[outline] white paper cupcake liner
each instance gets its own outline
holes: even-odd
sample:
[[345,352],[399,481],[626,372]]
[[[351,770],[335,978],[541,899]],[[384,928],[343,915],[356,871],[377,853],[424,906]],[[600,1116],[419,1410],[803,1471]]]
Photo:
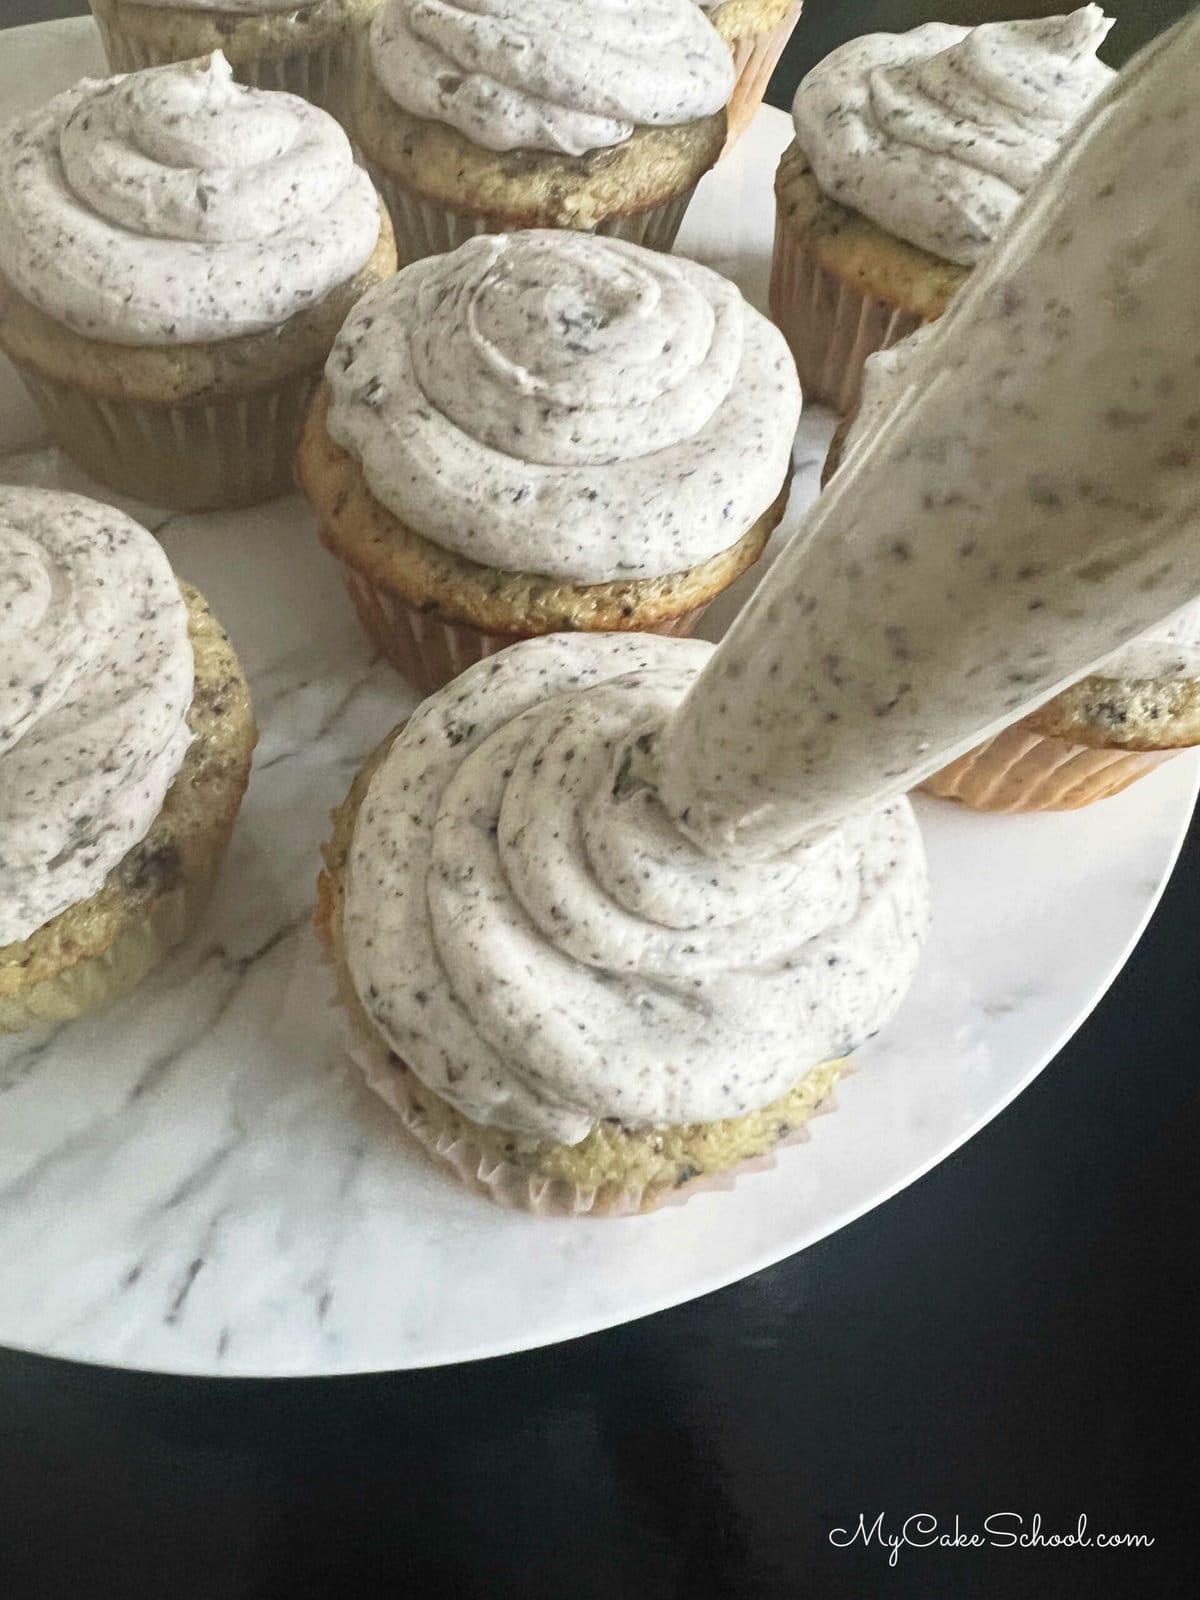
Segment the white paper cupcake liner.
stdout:
[[737,76],[734,89],[727,108],[728,132],[724,153],[728,152],[750,124],[763,102],[772,76],[785,46],[799,19],[802,9],[802,0],[796,0],[773,29],[735,39],[731,44]]
[[890,302],[863,294],[823,266],[777,216],[769,299],[770,313],[792,350],[805,398],[824,402],[843,415],[858,403],[866,358],[898,342],[921,326],[924,319]]
[[[477,213],[445,207],[408,188],[377,166],[369,165],[370,174],[391,212],[400,266],[434,255],[448,253],[478,234],[500,233],[522,225],[494,214]],[[617,238],[665,252],[672,248],[696,185],[659,206],[640,213],[610,217],[586,232]]]
[[[598,1189],[582,1189],[565,1180],[541,1177],[513,1163],[493,1160],[468,1138],[456,1138],[435,1126],[418,1099],[414,1074],[382,1049],[355,1038],[349,1047],[349,1055],[363,1073],[370,1088],[399,1116],[406,1130],[431,1156],[452,1170],[469,1189],[499,1205],[544,1217],[579,1217],[608,1218],[632,1216],[684,1203],[698,1192],[731,1190],[740,1177],[774,1167],[776,1150],[808,1140],[811,1119],[836,1111],[836,1098],[832,1092],[770,1150],[742,1161],[724,1172],[696,1177],[677,1185],[604,1185]],[[848,1064],[842,1068],[843,1077],[854,1069]]]
[[[471,626],[443,620],[435,614],[419,610],[391,590],[372,583],[351,566],[343,565],[348,591],[363,626],[376,650],[423,694],[432,693],[474,663],[528,636],[487,634]],[[679,636],[690,635],[708,605],[692,609],[666,622],[637,630]]]
[[17,368],[59,448],[90,475],[114,491],[153,504],[190,512],[256,504],[292,490],[292,459],[307,401],[320,375],[319,369],[296,374],[270,389],[193,405],[146,404],[97,396],[24,367]]

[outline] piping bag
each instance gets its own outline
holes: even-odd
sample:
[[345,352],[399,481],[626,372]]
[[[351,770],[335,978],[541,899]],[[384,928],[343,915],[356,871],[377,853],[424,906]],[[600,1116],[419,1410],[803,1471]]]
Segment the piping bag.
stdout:
[[913,788],[958,755],[1029,712],[1200,594],[1200,72],[1200,12],[1151,44],[1113,81],[940,321],[924,332],[889,396],[683,701],[635,760],[680,828],[709,856],[759,860]]

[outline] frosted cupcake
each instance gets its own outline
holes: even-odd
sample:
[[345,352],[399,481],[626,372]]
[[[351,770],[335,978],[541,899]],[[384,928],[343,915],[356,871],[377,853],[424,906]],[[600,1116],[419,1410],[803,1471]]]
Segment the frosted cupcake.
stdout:
[[391,209],[402,263],[451,250],[473,234],[537,227],[597,231],[663,250],[670,249],[697,182],[720,155],[726,132],[725,106],[735,82],[731,52],[693,0],[387,0],[368,32],[367,60],[356,91],[351,125],[373,177]]
[[364,43],[366,26],[381,0],[311,0],[307,5],[294,0],[90,0],[111,70],[125,72],[196,58],[222,49],[239,81],[251,86],[294,93],[339,115],[344,108]]
[[519,639],[557,631],[689,632],[708,602],[758,558],[783,510],[801,398],[787,347],[775,327],[749,307],[733,284],[697,264],[618,241],[565,232],[537,231],[472,239],[452,254],[416,263],[362,299],[339,334],[305,425],[297,460],[298,479],[317,513],[322,540],[342,564],[359,615],[376,648],[423,690],[434,688],[473,661]]
[[247,785],[256,734],[245,677],[227,638],[197,591],[175,580],[162,549],[148,532],[119,512],[78,496],[0,487],[0,650],[6,691],[0,704],[0,1034],[106,1007],[129,992],[191,929],[207,899]]
[[[1077,809],[1118,793],[1182,751],[1200,744],[1200,601],[1127,646],[1099,668],[1011,726],[1001,730],[924,781],[922,789],[978,810],[1012,813]],[[833,440],[822,477],[829,483],[845,457],[885,421],[888,412],[911,397],[906,371],[930,333],[920,330],[895,347],[870,357],[866,363],[861,401],[854,415],[843,420]],[[1037,574],[1030,569],[1026,582],[1035,583]]]
[[367,176],[354,164],[348,139],[332,118],[300,98],[235,86],[222,55],[76,87],[0,131],[0,349],[13,360],[61,449],[108,487],[146,501],[191,510],[250,503],[289,489],[291,457],[303,409],[344,316],[363,291],[395,269],[390,226]]
[[940,315],[1007,222],[1024,194],[1113,74],[1094,55],[1112,24],[1094,4],[1065,16],[963,28],[932,22],[904,34],[869,34],[837,49],[802,80],[792,108],[797,138],[783,156],[775,181],[777,216],[770,296],[771,313],[792,346],[805,394],[848,412],[857,400],[865,358]]
[[423,705],[368,761],[336,816],[321,882],[318,920],[366,1076],[426,1147],[493,1200],[546,1214],[626,1215],[730,1181],[797,1136],[829,1099],[849,1053],[892,1014],[913,973],[928,915],[923,853],[907,802],[883,806],[825,837],[747,864],[713,860],[676,830],[636,767],[713,652],[701,641],[605,636],[534,640],[474,667]]
[[715,28],[729,44],[734,58],[736,82],[727,110],[728,122],[727,150],[741,136],[762,104],[776,65],[800,17],[803,0],[695,0],[708,14]]

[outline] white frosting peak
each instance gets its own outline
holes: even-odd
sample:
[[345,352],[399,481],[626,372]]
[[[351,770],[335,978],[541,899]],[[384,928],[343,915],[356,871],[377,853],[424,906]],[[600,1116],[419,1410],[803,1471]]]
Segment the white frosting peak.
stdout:
[[1093,3],[1064,16],[981,25],[972,29],[932,22],[902,34],[874,34],[855,39],[833,52],[803,79],[792,106],[797,138],[825,194],[858,211],[896,235],[947,260],[974,265],[1005,224],[1025,192],[1056,153],[1065,135],[1111,78],[1112,71],[1094,58],[1112,24]]
[[123,514],[79,496],[29,489],[0,488],[0,947],[24,939],[63,910],[97,892],[108,873],[148,833],[191,742],[186,716],[193,694],[194,670],[185,605],[165,555],[151,535]]
[[450,255],[421,260],[366,295],[350,314],[329,357],[330,434],[359,459],[373,495],[413,530],[483,565],[588,583],[668,574],[686,569],[733,545],[773,503],[785,482],[801,402],[793,363],[780,333],[747,305],[733,284],[693,262],[617,241],[570,232],[547,230],[472,239]]
[[373,71],[392,99],[409,113],[452,124],[476,144],[495,150],[530,149],[578,155],[624,143],[638,125],[677,125],[710,116],[727,103],[735,80],[730,50],[691,0],[390,0],[372,22],[369,49]]
[[346,135],[331,117],[298,97],[235,85],[229,65],[218,51],[211,57],[100,81],[86,81],[0,132],[0,269],[23,295],[61,322],[90,337],[134,344],[212,341],[269,328],[312,305],[359,270],[375,246],[379,230],[378,203],[368,177],[355,165]]

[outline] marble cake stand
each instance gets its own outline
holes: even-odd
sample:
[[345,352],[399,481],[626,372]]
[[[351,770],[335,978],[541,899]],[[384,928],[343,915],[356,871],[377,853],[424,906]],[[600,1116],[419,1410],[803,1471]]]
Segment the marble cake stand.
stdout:
[[[1173,863],[1196,795],[1197,766],[1183,757],[1117,799],[1075,816],[996,820],[930,801],[920,807],[932,865],[937,923],[918,982],[896,1023],[869,1047],[807,1144],[782,1152],[776,1168],[654,1216],[616,1222],[538,1221],[496,1210],[457,1187],[421,1155],[346,1065],[311,922],[318,844],[360,758],[414,702],[404,684],[370,657],[304,504],[294,497],[238,515],[189,517],[131,508],[159,532],[176,567],[205,590],[233,636],[251,675],[262,731],[253,781],[223,883],[201,932],[133,999],[106,1016],[0,1044],[0,1343],[83,1361],[188,1374],[311,1375],[433,1365],[537,1346],[616,1324],[704,1293],[797,1251],[896,1193],[983,1126],[1041,1070],[1102,995],[1146,924]],[[771,176],[790,124],[767,110],[729,161],[704,183],[679,246],[735,278],[758,305],[764,304],[772,225]],[[12,113],[103,67],[89,20],[20,29],[0,35],[0,106]],[[50,448],[10,369],[0,360],[0,480],[94,490]],[[814,494],[831,420],[814,412],[800,430],[793,504],[781,540]],[[744,586],[714,610],[714,638],[747,592]]]

